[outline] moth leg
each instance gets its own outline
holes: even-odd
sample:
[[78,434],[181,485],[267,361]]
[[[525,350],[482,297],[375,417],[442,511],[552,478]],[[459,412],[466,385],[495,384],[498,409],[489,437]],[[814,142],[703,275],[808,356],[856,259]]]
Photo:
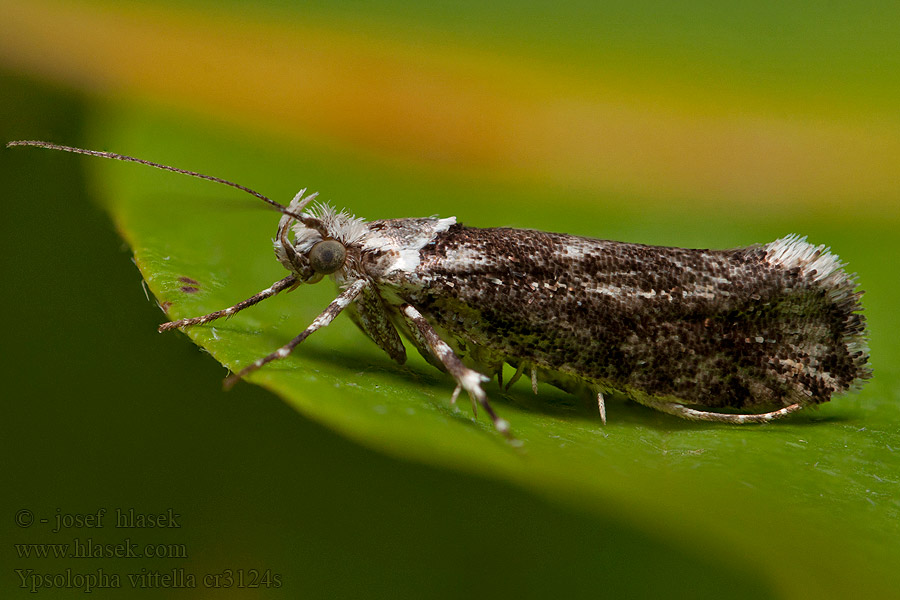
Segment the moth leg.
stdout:
[[355,299],[368,284],[367,280],[361,279],[356,281],[348,288],[334,299],[324,311],[312,322],[308,328],[289,342],[277,350],[264,357],[259,359],[226,379],[223,386],[229,390],[237,381],[272,361],[287,357],[293,349],[309,336],[313,332],[330,324],[335,317]]
[[[463,389],[482,407],[492,420],[496,429],[508,437],[512,439],[509,423],[496,415],[488,401],[487,397],[480,384],[488,379],[485,376],[465,366],[449,346],[439,337],[437,333],[424,317],[412,305],[404,304],[401,308],[402,313],[412,326],[420,332],[431,350],[457,382],[457,390]],[[453,393],[458,394],[458,390]]]
[[525,365],[524,361],[520,361],[516,367],[516,371],[512,378],[507,382],[505,390],[506,388],[507,392],[513,384],[521,377],[525,369]]
[[602,391],[597,391],[597,400],[599,412],[602,422],[605,425],[607,421],[606,417],[606,413],[605,400]]
[[795,404],[770,412],[758,414],[730,414],[696,410],[677,403],[667,402],[653,402],[648,405],[656,409],[685,419],[718,422],[733,424],[753,424],[764,423],[784,417],[803,408],[802,404]]
[[158,331],[162,332],[177,328],[205,324],[223,317],[230,317],[240,311],[256,304],[296,284],[297,280],[296,276],[292,274],[253,296],[228,308],[210,313],[206,315],[198,317],[183,319],[176,321],[165,323],[158,327]]
[[[458,398],[459,394],[461,390],[462,389],[460,385],[457,385],[454,390],[451,396],[450,402],[451,404],[455,404]],[[473,410],[475,406],[473,402]]]
[[536,396],[538,393],[538,375],[536,370],[533,365],[526,365],[525,361],[520,361],[517,366],[516,371],[512,378],[508,382],[505,389],[508,391],[511,386],[522,376],[526,368],[530,368],[530,378],[532,390]]
[[[451,395],[450,401],[451,405],[455,405],[462,388],[461,384],[457,384],[453,391]],[[474,397],[470,396],[470,398],[473,414],[477,419],[477,403]]]

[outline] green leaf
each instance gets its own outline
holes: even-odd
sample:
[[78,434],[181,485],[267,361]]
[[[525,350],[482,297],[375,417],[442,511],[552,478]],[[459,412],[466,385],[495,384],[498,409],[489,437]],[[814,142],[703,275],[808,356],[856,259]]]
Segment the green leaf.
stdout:
[[[275,147],[134,110],[100,123],[92,135],[102,147],[230,179],[286,203],[301,186],[322,192],[321,197],[367,218],[449,215],[476,226],[515,225],[651,243],[722,246],[768,241],[801,224],[814,242],[828,242],[858,272],[865,287],[877,378],[861,392],[772,425],[739,427],[685,422],[614,397],[608,404],[609,424],[603,427],[593,408],[582,406],[566,395],[543,385],[537,398],[523,382],[506,395],[489,383],[486,388],[497,411],[510,422],[523,447],[515,449],[496,433],[483,415],[475,419],[467,402],[448,403],[454,383],[411,352],[407,366],[396,366],[344,317],[309,338],[289,357],[254,374],[248,381],[268,388],[302,413],[367,446],[390,455],[508,481],[559,502],[633,524],[664,539],[676,539],[709,555],[744,556],[741,566],[789,596],[888,596],[897,586],[896,552],[900,531],[900,412],[897,407],[897,348],[890,336],[898,328],[891,301],[900,293],[878,236],[897,227],[890,219],[831,220],[826,213],[791,218],[788,213],[760,222],[734,220],[731,207],[687,209],[673,205],[648,216],[613,197],[590,204],[576,194],[559,189],[489,185],[296,145]],[[270,250],[278,215],[250,197],[228,189],[139,166],[96,161],[96,184],[151,290],[173,318],[196,316],[232,305],[286,276]],[[277,348],[305,328],[336,294],[328,280],[275,297],[224,322],[189,329],[191,339],[229,369],[237,369]]]

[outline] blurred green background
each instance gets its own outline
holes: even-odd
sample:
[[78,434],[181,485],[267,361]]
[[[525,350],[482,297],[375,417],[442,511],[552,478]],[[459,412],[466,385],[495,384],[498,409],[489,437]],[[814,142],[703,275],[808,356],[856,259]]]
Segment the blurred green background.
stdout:
[[[377,3],[135,3],[0,2],[0,129],[3,139],[44,139],[131,154],[231,179],[285,201],[305,185],[366,218],[454,214],[469,224],[523,226],[646,243],[719,247],[765,242],[794,231],[834,247],[864,285],[876,378],[857,394],[771,427],[739,429],[685,424],[622,401],[611,403],[608,428],[556,392],[489,394],[527,444],[520,454],[499,442],[485,423],[446,406],[451,383],[420,361],[396,369],[345,318],[310,339],[289,369],[260,379],[286,399],[249,384],[220,392],[225,370],[179,334],[158,336],[159,309],[146,299],[123,237],[130,241],[153,291],[190,315],[247,297],[283,275],[268,246],[277,219],[234,192],[147,169],[30,149],[3,150],[3,366],[1,583],[4,597],[27,594],[16,571],[41,573],[244,572],[280,573],[282,587],[130,591],[127,579],[115,597],[490,596],[844,597],[849,593],[896,595],[900,494],[896,272],[900,190],[900,11],[894,3],[771,3],[739,8],[712,3],[667,4]],[[198,340],[222,360],[242,361],[305,326],[334,294],[326,283],[278,300],[222,332],[198,331]],[[187,559],[22,559],[13,544],[70,542],[74,537],[97,542],[184,543]],[[18,528],[13,517],[25,508],[44,518],[120,508],[182,514],[180,530],[112,529],[51,530],[49,524]],[[199,298],[183,299],[170,282],[183,271],[210,285]],[[43,597],[72,597],[73,589],[43,589]]]

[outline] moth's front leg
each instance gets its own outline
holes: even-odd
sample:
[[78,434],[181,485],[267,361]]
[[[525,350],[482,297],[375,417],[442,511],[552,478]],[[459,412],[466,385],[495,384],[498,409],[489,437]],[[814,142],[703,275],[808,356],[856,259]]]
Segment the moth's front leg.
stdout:
[[474,401],[480,405],[491,418],[497,430],[513,440],[509,423],[495,414],[481,386],[481,381],[487,381],[487,377],[465,366],[446,342],[442,340],[434,329],[416,308],[408,304],[404,304],[401,308],[401,312],[411,327],[419,332],[431,351],[444,366],[457,382],[457,389],[454,393],[454,398],[460,388],[466,391]]
[[297,284],[297,277],[294,275],[289,275],[266,289],[245,300],[234,305],[234,306],[198,317],[183,319],[162,324],[158,327],[158,331],[162,332],[177,328],[199,325],[205,324],[224,317],[229,318],[235,314],[266,299],[275,295],[284,290],[292,287]]
[[224,388],[229,389],[240,379],[273,361],[285,358],[292,352],[294,348],[307,338],[310,334],[330,324],[336,316],[340,314],[360,293],[363,289],[369,285],[368,280],[360,279],[355,281],[332,301],[329,305],[303,332],[275,351],[264,357],[259,359],[228,377],[224,383]]

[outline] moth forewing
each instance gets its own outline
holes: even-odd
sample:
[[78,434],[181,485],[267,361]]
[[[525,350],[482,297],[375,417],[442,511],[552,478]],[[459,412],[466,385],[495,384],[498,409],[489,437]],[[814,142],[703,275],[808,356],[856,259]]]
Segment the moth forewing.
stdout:
[[281,213],[274,241],[276,257],[290,274],[254,296],[211,314],[161,324],[160,331],[205,324],[248,308],[280,292],[331,277],[340,292],[324,311],[296,338],[227,378],[226,387],[272,361],[286,357],[306,338],[346,309],[360,330],[400,364],[407,357],[399,333],[408,338],[430,363],[450,374],[456,382],[451,401],[463,390],[489,415],[498,430],[509,435],[509,424],[495,414],[481,385],[493,376],[501,380],[504,363],[517,369],[507,388],[526,373],[536,394],[539,379],[575,394],[595,397],[602,422],[606,421],[605,393],[616,390],[645,405],[683,418],[739,424],[766,422],[831,399],[832,395],[857,388],[871,376],[864,319],[854,276],[846,273],[837,256],[794,235],[766,244],[728,250],[696,250],[625,243],[523,229],[464,227],[453,218],[410,218],[368,222],[319,202],[302,190],[286,207],[251,189],[226,180],[123,155],[24,140],[7,146],[29,145],[137,163],[221,183],[253,195]]
[[527,371],[536,390],[538,378],[576,394],[591,389],[603,414],[605,390],[619,390],[642,404],[685,418],[733,423],[760,423],[785,416],[806,405],[822,403],[870,378],[863,319],[855,281],[828,250],[792,235],[769,244],[719,251],[656,247],[520,229],[481,229],[453,224],[421,249],[415,272],[384,277],[378,286],[413,306],[440,330],[469,366],[492,375],[504,361],[517,366],[515,379]]

